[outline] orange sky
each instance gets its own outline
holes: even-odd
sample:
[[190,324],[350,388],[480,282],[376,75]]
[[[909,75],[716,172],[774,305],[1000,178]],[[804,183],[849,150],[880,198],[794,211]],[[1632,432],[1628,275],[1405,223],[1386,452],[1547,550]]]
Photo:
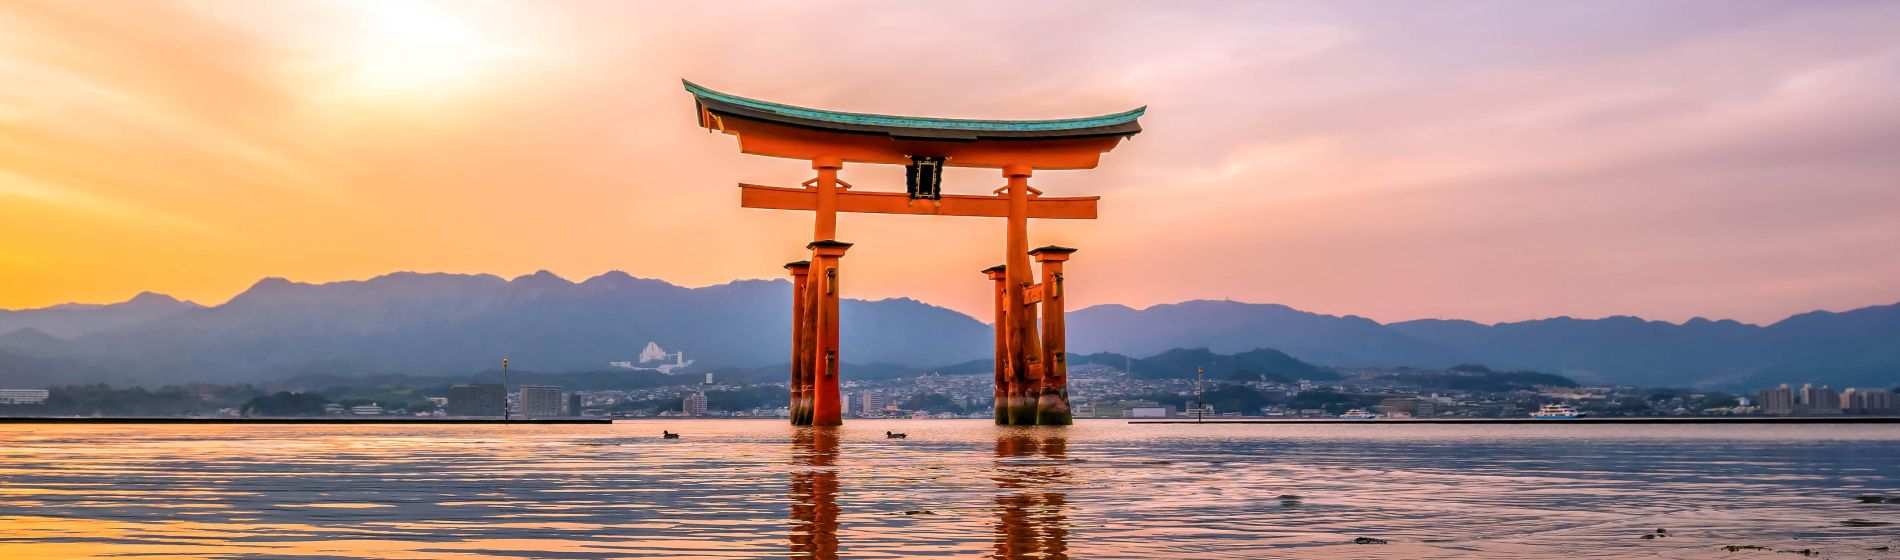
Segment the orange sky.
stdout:
[[[614,269],[691,286],[779,274],[810,237],[810,215],[737,209],[736,181],[792,186],[810,176],[807,163],[740,156],[731,137],[698,130],[681,77],[741,95],[840,110],[994,118],[1080,117],[1150,105],[1144,133],[1115,150],[1097,171],[1039,173],[1034,184],[1052,195],[1103,194],[1100,221],[1032,224],[1032,243],[1080,247],[1069,267],[1075,303],[1152,304],[1194,298],[1230,298],[1389,321],[1438,316],[1491,321],[1626,314],[1679,321],[1696,315],[1761,322],[1812,309],[1842,309],[1900,300],[1900,76],[1900,4],[1800,2],[1358,3],[925,3],[344,2],[14,1],[0,4],[0,309],[123,300],[144,289],[218,304],[266,275],[311,282],[358,279],[398,270],[522,274],[545,268],[576,280]],[[1000,220],[846,215],[839,238],[859,243],[846,259],[848,297],[909,296],[987,317],[988,289],[978,270],[1002,261]],[[985,193],[1002,183],[994,171],[952,170],[947,192]],[[850,167],[842,176],[863,188],[901,188],[898,168]]]

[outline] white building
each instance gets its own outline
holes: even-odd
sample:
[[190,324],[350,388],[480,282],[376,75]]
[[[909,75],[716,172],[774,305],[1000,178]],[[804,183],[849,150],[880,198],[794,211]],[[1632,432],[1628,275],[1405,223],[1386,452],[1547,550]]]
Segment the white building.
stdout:
[[683,412],[689,416],[704,416],[707,412],[707,396],[703,393],[694,393],[686,395],[683,399]]
[[649,371],[655,371],[665,374],[670,374],[691,365],[693,361],[684,358],[683,352],[666,352],[655,342],[650,341],[640,353],[637,362],[623,361],[616,361],[608,363],[612,367]]
[[1167,418],[1171,416],[1175,413],[1175,409],[1171,406],[1167,405],[1159,405],[1155,406],[1138,406],[1130,407],[1127,411],[1127,417],[1132,418]]
[[669,353],[665,352],[656,342],[650,341],[641,352],[638,359],[641,364],[665,360],[670,357]]
[[359,405],[350,408],[350,414],[355,415],[375,416],[383,414],[384,410],[378,403],[369,403],[371,404]]
[[50,391],[42,389],[0,389],[0,405],[30,405],[43,404],[50,396]]

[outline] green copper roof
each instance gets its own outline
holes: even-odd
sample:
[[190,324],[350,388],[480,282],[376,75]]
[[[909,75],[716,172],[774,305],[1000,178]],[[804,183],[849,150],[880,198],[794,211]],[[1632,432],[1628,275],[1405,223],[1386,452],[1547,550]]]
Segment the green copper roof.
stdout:
[[1146,106],[1119,113],[1092,117],[1039,120],[986,120],[899,116],[831,111],[800,107],[736,96],[720,92],[683,80],[685,89],[694,95],[703,107],[711,111],[824,128],[837,128],[862,132],[885,131],[897,136],[912,136],[901,129],[912,129],[922,137],[940,136],[927,131],[938,131],[949,136],[974,138],[978,136],[1037,137],[1085,135],[1131,135],[1140,131],[1137,119],[1145,113]]

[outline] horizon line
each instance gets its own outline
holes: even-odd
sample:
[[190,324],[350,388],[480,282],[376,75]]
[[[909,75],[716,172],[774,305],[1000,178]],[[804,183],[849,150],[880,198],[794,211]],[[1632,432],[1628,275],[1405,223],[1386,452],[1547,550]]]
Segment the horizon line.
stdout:
[[[618,273],[634,280],[657,281],[671,286],[692,290],[750,282],[788,283],[784,278],[735,278],[724,282],[690,285],[662,278],[641,276],[616,268],[576,281],[546,269],[541,269],[509,278],[497,273],[398,270],[364,278],[313,282],[294,280],[280,276],[264,276],[217,304],[206,304],[151,290],[142,290],[123,300],[104,302],[69,302],[34,308],[0,309],[0,314],[51,310],[72,306],[100,307],[125,304],[147,296],[157,296],[207,309],[223,307],[262,284],[275,280],[294,285],[315,286],[349,283],[364,283],[400,275],[430,276],[487,277],[511,284],[535,277],[550,276],[567,284],[576,286]],[[1761,328],[1780,323],[1796,317],[1816,313],[1837,314],[1872,308],[1900,305],[1900,301],[1868,304],[1841,310],[1817,309],[1793,313],[1772,322],[1753,323],[1736,319],[1717,319],[1699,315],[1680,322],[1647,318],[1633,314],[1615,314],[1596,317],[1578,317],[1566,314],[1506,321],[1488,322],[1462,318],[1424,317],[1394,321],[1381,321],[1357,314],[1337,314],[1303,309],[1287,304],[1271,302],[1254,302],[1224,298],[1192,298],[1170,302],[1156,303],[1141,307],[1118,302],[1099,303],[1073,310],[1068,313],[1106,306],[1117,306],[1140,312],[1163,306],[1202,302],[1219,302],[1266,306],[1278,306],[1304,313],[1344,319],[1356,318],[1371,321],[1382,326],[1421,321],[1463,321],[1490,327],[1500,325],[1563,319],[1591,321],[1624,318],[1633,318],[1648,323],[1662,323],[1674,326],[1684,326],[1697,320],[1716,323],[1729,322]],[[956,313],[986,325],[991,323],[957,309],[909,296],[893,296],[874,299],[860,297],[843,299],[870,302],[908,300]]]

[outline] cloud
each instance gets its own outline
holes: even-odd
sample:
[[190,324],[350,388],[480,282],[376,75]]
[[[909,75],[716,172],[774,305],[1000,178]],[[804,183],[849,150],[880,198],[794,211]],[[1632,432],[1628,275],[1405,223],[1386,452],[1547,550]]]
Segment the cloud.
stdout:
[[[1676,320],[1699,315],[1766,321],[1804,310],[1891,302],[1900,279],[1897,245],[1900,107],[1884,99],[1900,82],[1899,4],[1846,2],[1343,3],[965,3],[958,7],[860,2],[725,4],[284,1],[280,2],[7,3],[0,19],[0,167],[12,175],[6,196],[91,219],[0,224],[0,238],[56,240],[46,250],[124,264],[122,268],[42,268],[47,279],[91,273],[120,279],[94,297],[57,288],[11,291],[0,306],[119,298],[148,288],[213,302],[262,275],[314,281],[364,277],[399,269],[586,276],[613,268],[697,285],[779,274],[776,265],[800,255],[810,216],[736,209],[733,182],[793,184],[810,177],[808,164],[739,156],[729,138],[695,129],[679,77],[749,96],[841,110],[964,117],[1039,118],[1101,114],[1148,104],[1145,132],[1117,148],[1096,171],[1038,173],[1036,184],[1054,195],[1104,194],[1102,221],[1033,225],[1034,241],[1076,244],[1077,303],[1147,303],[1225,296],[1391,320],[1440,315],[1488,320],[1632,314]],[[913,297],[983,315],[990,305],[974,271],[1000,260],[1000,222],[847,216],[855,297]],[[86,224],[151,215],[202,226],[212,242],[104,239]],[[992,170],[953,172],[948,191],[985,193],[1000,181]],[[865,189],[895,185],[896,171],[856,166],[844,174]]]

